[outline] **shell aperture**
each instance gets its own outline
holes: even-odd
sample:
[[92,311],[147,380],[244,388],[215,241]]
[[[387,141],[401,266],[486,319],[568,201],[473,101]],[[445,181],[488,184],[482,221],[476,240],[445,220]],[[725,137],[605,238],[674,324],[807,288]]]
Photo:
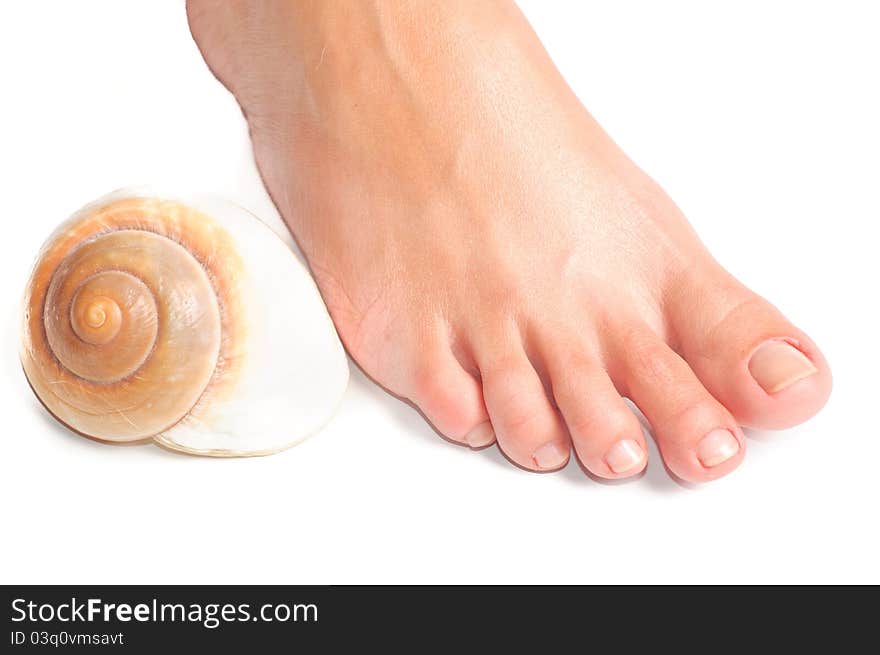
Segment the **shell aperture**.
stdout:
[[58,420],[79,433],[104,441],[128,442],[152,439],[166,447],[195,454],[223,456],[267,454],[291,446],[320,428],[333,414],[347,384],[349,365],[317,289],[306,270],[276,233],[242,208],[215,198],[168,199],[122,190],[89,205],[59,227],[42,248],[26,290],[21,352],[23,368],[37,397]]

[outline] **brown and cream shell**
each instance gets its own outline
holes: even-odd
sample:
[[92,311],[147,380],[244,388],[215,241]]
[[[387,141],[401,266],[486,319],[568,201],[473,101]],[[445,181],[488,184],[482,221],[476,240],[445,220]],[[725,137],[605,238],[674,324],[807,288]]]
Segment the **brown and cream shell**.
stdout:
[[347,385],[349,365],[319,294],[306,269],[274,230],[237,205],[209,197],[160,197],[147,192],[121,190],[85,207],[57,229],[42,247],[25,292],[21,360],[30,385],[45,407],[62,423],[83,435],[109,442],[131,442],[151,439],[169,448],[195,454],[225,456],[268,454],[291,446],[320,428],[333,414]]

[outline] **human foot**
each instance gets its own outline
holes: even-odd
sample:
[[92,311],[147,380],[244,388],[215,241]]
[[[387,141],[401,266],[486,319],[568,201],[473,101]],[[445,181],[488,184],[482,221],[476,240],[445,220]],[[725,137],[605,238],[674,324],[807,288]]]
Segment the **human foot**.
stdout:
[[707,481],[728,473],[741,462],[746,444],[739,425],[779,429],[804,421],[821,409],[831,389],[830,371],[814,343],[765,301],[743,286],[712,259],[672,201],[614,145],[567,87],[522,15],[511,2],[338,3],[310,2],[231,3],[191,0],[187,7],[192,32],[210,68],[237,98],[249,123],[258,165],[271,196],[301,245],[344,343],[357,363],[381,385],[416,404],[442,435],[477,449],[496,442],[510,460],[530,470],[553,470],[567,464],[571,443],[584,466],[597,476],[620,479],[641,472],[647,462],[644,434],[622,396],[632,399],[649,421],[668,469],[687,481]]

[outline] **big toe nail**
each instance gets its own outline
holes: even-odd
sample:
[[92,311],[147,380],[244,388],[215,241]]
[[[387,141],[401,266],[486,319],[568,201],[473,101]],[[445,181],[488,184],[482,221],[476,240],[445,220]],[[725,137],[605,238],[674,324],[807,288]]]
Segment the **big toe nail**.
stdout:
[[784,390],[796,382],[818,372],[817,368],[813,364],[802,352],[786,341],[778,340],[764,342],[753,354],[749,363],[749,370],[752,376],[766,392],[772,394]]

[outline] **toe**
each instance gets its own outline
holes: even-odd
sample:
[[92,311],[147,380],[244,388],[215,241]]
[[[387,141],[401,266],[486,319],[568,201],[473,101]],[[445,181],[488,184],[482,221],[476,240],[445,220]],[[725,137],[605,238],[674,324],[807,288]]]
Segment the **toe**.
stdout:
[[446,438],[472,448],[483,448],[495,442],[495,436],[483,400],[482,389],[479,381],[462,368],[449,349],[438,348],[428,357],[423,357],[422,366],[411,375],[409,397],[421,410],[438,431]]
[[644,435],[638,420],[619,394],[598,359],[578,354],[565,357],[548,357],[553,393],[569,431],[577,455],[583,465],[596,476],[612,479],[629,477],[642,471],[647,463],[647,451]]
[[521,348],[510,347],[508,355],[491,360],[481,367],[484,397],[500,449],[515,463],[530,470],[545,471],[561,468],[568,462],[570,450],[569,438],[558,414],[550,402],[539,376]]
[[789,427],[810,418],[825,404],[831,389],[831,373],[822,355],[808,336],[794,326],[772,305],[725,275],[721,283],[689,289],[669,307],[670,318],[677,348],[709,391],[728,408],[742,425],[759,428],[774,429]]
[[745,444],[741,431],[734,418],[704,387],[685,361],[668,347],[656,334],[646,328],[632,331],[618,341],[612,351],[614,366],[612,374],[616,386],[636,404],[650,422],[665,463],[674,474],[687,481],[698,482],[715,479],[733,470],[740,462],[744,454]]

